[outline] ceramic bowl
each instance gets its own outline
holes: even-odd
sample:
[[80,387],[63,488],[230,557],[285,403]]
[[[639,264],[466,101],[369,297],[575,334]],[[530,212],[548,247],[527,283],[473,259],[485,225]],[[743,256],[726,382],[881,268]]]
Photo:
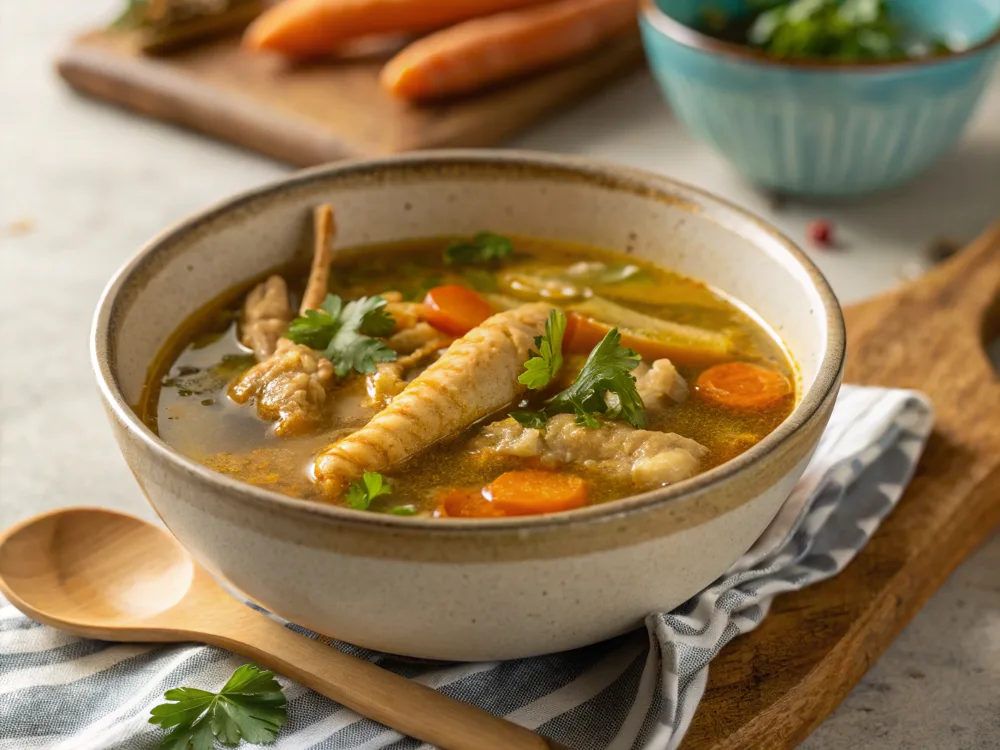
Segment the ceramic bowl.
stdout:
[[902,184],[927,168],[957,141],[982,94],[1000,52],[1000,0],[888,0],[888,5],[912,29],[968,46],[964,52],[943,57],[885,63],[852,64],[774,59],[748,47],[714,39],[694,30],[706,6],[735,16],[748,12],[749,0],[641,0],[641,30],[650,65],[677,116],[694,135],[711,143],[742,175],[755,184],[784,193],[808,196],[852,197]]
[[[451,660],[507,659],[583,646],[639,627],[648,613],[674,608],[721,575],[755,540],[776,514],[809,459],[831,412],[841,378],[844,338],[841,311],[825,280],[798,249],[770,226],[706,193],[651,174],[579,160],[515,152],[437,152],[316,168],[235,197],[171,228],[148,244],[111,280],[98,307],[93,333],[93,363],[115,436],[142,490],[173,535],[209,570],[277,615],[321,633],[373,649],[411,656]],[[373,514],[290,498],[216,474],[175,451],[144,425],[134,411],[150,362],[181,322],[221,292],[288,260],[297,249],[308,249],[310,208],[322,201],[336,206],[341,247],[483,229],[578,242],[626,251],[713,284],[751,306],[778,333],[799,366],[798,405],[776,431],[739,458],[687,481],[611,503],[560,514],[510,519],[446,520]]]

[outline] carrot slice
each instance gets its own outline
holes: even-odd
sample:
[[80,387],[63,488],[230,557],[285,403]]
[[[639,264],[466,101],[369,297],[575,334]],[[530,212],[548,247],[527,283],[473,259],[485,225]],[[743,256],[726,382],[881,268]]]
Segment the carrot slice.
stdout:
[[506,514],[485,497],[480,489],[460,488],[453,488],[445,492],[440,496],[437,517],[456,518],[474,518],[501,517]]
[[381,77],[382,86],[395,96],[412,101],[424,101],[466,93],[559,63],[592,50],[608,39],[634,27],[637,13],[635,0],[555,0],[545,4],[468,21],[432,34],[414,42],[386,64]]
[[720,406],[743,410],[763,410],[775,406],[787,397],[792,391],[790,381],[782,373],[745,362],[732,362],[712,367],[702,372],[696,380],[695,391],[700,398]]
[[260,15],[244,34],[243,45],[254,50],[271,50],[292,58],[302,58],[332,53],[341,42],[372,35],[426,31],[469,19],[534,4],[541,0],[284,0]]
[[493,309],[489,302],[473,290],[457,285],[434,287],[427,294],[424,301],[426,321],[439,330],[454,336],[461,336],[479,325],[493,314]]
[[573,475],[541,470],[516,470],[504,473],[487,486],[483,494],[491,499],[494,506],[508,516],[515,516],[551,513],[569,510],[586,505],[588,496],[587,484],[582,478]]

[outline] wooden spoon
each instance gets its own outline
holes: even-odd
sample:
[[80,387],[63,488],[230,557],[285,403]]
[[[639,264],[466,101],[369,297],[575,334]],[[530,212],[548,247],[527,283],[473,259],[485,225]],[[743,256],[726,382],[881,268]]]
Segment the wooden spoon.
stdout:
[[37,621],[77,635],[111,641],[168,642],[199,641],[232,650],[293,679],[367,717],[435,746],[457,750],[551,750],[564,747],[514,724],[294,632],[234,599],[165,531],[134,517],[99,508],[76,508],[57,511],[30,519],[0,535],[0,589],[14,606]]

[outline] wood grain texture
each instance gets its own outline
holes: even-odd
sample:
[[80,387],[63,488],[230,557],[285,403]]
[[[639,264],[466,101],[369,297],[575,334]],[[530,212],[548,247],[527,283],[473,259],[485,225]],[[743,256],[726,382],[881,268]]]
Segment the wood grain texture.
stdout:
[[33,518],[0,534],[0,590],[16,607],[38,621],[77,635],[110,641],[169,642],[198,641],[216,645],[242,655],[295,680],[369,718],[438,747],[456,750],[568,750],[558,743],[363,660],[299,634],[240,603],[221,588],[166,531],[134,517],[101,508],[68,508]]
[[379,88],[378,78],[384,59],[360,59],[292,66],[267,55],[252,55],[239,48],[237,38],[230,37],[193,47],[163,58],[141,54],[142,38],[131,32],[94,31],[78,37],[57,60],[57,71],[70,85],[87,95],[242,146],[293,165],[308,166],[348,157],[376,156],[418,149],[492,146],[592,93],[612,79],[634,68],[642,58],[641,44],[634,34],[609,44],[599,52],[572,63],[476,96],[434,106],[414,106],[392,99]]
[[757,630],[733,641],[711,665],[707,691],[682,748],[686,750],[719,750],[791,748],[807,736],[837,705],[956,566],[985,539],[1000,520],[1000,381],[983,348],[1000,334],[1000,224],[954,258],[915,283],[846,311],[848,339],[847,383],[920,389],[932,397],[937,422],[914,480],[897,507],[861,553],[838,577],[776,600],[769,616]]

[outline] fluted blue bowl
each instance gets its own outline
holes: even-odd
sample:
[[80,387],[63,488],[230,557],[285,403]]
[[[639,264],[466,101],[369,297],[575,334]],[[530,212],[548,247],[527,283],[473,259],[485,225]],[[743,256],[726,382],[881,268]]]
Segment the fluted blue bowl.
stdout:
[[751,48],[712,38],[694,30],[706,6],[734,15],[747,11],[747,0],[641,0],[640,24],[649,64],[678,117],[695,135],[710,142],[751,182],[784,193],[807,196],[856,196],[895,186],[925,170],[957,141],[981,97],[1000,52],[1000,0],[888,0],[893,12],[917,32],[964,43],[965,50],[948,56],[883,63],[846,63],[780,60]]

